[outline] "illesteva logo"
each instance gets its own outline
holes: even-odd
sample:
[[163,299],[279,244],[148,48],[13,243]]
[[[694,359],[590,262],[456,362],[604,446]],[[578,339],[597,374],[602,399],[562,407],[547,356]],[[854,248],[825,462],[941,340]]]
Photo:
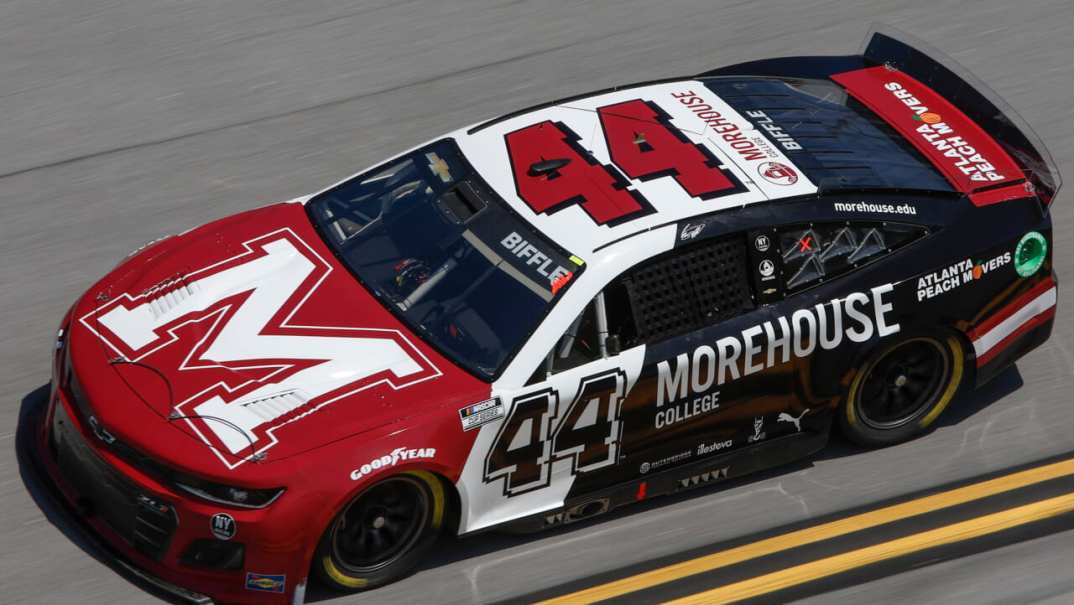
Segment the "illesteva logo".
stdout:
[[289,229],[282,229],[245,242],[242,253],[180,277],[162,287],[135,294],[125,293],[81,318],[81,322],[125,361],[137,362],[166,350],[179,354],[178,372],[216,372],[221,379],[174,405],[174,417],[188,423],[227,467],[234,468],[277,443],[274,431],[347,396],[380,384],[396,390],[442,375],[429,359],[399,330],[346,326],[300,325],[292,321],[297,311],[310,302],[334,268]]

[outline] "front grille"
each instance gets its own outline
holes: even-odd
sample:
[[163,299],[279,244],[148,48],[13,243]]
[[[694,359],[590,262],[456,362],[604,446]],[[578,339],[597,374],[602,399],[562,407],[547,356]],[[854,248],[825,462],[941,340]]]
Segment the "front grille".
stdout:
[[177,517],[171,506],[156,500],[141,492],[135,484],[96,454],[81,434],[72,424],[63,405],[58,403],[54,413],[51,436],[58,467],[66,480],[79,495],[77,506],[88,514],[99,516],[123,539],[134,548],[156,559],[160,558],[166,551],[177,525]]
[[68,359],[66,363],[67,373],[64,391],[77,411],[80,420],[83,424],[87,423],[89,418],[93,415],[93,411],[77,377]]
[[[161,464],[120,440],[116,439],[108,443],[100,442],[98,446],[104,448],[125,462],[163,483],[169,483],[173,473],[169,468]],[[81,423],[87,426],[94,415],[94,411],[82,389],[75,372],[71,369],[68,361],[67,385],[64,391],[70,401],[77,411]]]

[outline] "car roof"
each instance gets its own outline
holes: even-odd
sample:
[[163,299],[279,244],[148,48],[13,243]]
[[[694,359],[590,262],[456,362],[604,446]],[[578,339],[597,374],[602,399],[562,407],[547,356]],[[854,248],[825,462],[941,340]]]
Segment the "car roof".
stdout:
[[[763,178],[758,171],[772,161],[794,170],[794,164],[783,151],[701,82],[688,79],[640,86],[593,95],[538,108],[453,134],[462,151],[477,171],[512,208],[548,237],[571,252],[586,258],[611,243],[634,234],[696,216],[771,200],[817,193],[817,186],[798,170],[795,178],[774,182]],[[578,135],[577,145],[589,152],[600,164],[614,168],[597,109],[642,98],[666,114],[668,123],[690,142],[702,148],[718,161],[720,169],[731,176],[738,186],[724,195],[703,199],[693,196],[670,175],[646,179],[629,179],[629,189],[638,193],[648,201],[652,211],[629,220],[600,224],[579,204],[569,204],[551,211],[538,212],[520,197],[505,136],[545,121],[560,125]],[[716,112],[723,119],[719,123],[712,120]]]
[[[881,122],[810,91],[801,92],[773,78],[737,76],[733,77],[675,79],[623,87],[559,101],[516,112],[451,134],[473,166],[508,205],[544,234],[569,251],[588,260],[612,244],[643,232],[698,216],[793,197],[810,196],[838,181],[842,186],[889,189],[913,182],[915,189],[949,189],[942,177],[895,136],[877,130]],[[571,145],[620,178],[617,186],[646,201],[649,208],[624,220],[608,221],[595,216],[580,202],[541,208],[523,199],[508,136],[544,124],[569,135]],[[671,171],[634,179],[612,160],[605,114],[640,101],[645,103],[652,113],[619,116],[644,122],[659,122],[679,138],[697,146],[735,185],[713,196],[693,196]],[[556,160],[557,153],[551,152],[541,160]],[[646,142],[640,134],[634,142]]]

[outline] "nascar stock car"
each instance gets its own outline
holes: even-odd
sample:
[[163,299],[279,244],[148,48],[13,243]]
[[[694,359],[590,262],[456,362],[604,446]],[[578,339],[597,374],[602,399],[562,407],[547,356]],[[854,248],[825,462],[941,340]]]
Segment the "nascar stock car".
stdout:
[[760,60],[685,78],[627,86],[538,106],[451,133],[309,197],[248,211],[150,244],[129,256],[74,304],[57,333],[51,397],[39,431],[38,459],[59,496],[121,564],[179,599],[252,603],[301,602],[310,576],[344,591],[376,587],[409,573],[442,534],[469,534],[493,528],[539,529],[588,518],[627,503],[721,481],[808,456],[824,446],[833,430],[870,447],[897,443],[929,430],[959,389],[979,386],[1050,336],[1056,304],[1049,209],[1061,179],[1041,143],[1010,109],[960,68],[896,34],[876,30],[858,55]]

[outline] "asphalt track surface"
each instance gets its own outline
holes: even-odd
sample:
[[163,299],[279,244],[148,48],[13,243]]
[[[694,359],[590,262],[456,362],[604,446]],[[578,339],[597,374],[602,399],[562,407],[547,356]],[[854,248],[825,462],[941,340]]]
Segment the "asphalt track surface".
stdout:
[[[40,404],[56,322],[73,299],[125,253],[150,239],[260,204],[294,198],[447,130],[537,102],[630,81],[693,73],[724,64],[776,55],[853,53],[873,20],[903,28],[948,53],[991,85],[1038,130],[1069,179],[1074,177],[1074,18],[1069,0],[868,3],[804,0],[783,3],[686,1],[572,2],[245,0],[2,0],[0,9],[0,416],[0,603],[135,604],[152,598],[90,556],[44,516],[28,492],[13,451],[20,412]],[[1054,206],[1061,301],[1053,338],[982,392],[956,402],[931,435],[905,445],[866,453],[838,443],[817,459],[727,487],[654,502],[605,519],[532,537],[489,535],[443,545],[442,552],[408,580],[360,597],[335,598],[327,603],[481,603],[519,597],[591,576],[1074,450],[1074,305],[1070,234],[1074,216],[1068,188]],[[1074,602],[1074,532],[1050,534],[815,596],[810,602],[933,603]]]

